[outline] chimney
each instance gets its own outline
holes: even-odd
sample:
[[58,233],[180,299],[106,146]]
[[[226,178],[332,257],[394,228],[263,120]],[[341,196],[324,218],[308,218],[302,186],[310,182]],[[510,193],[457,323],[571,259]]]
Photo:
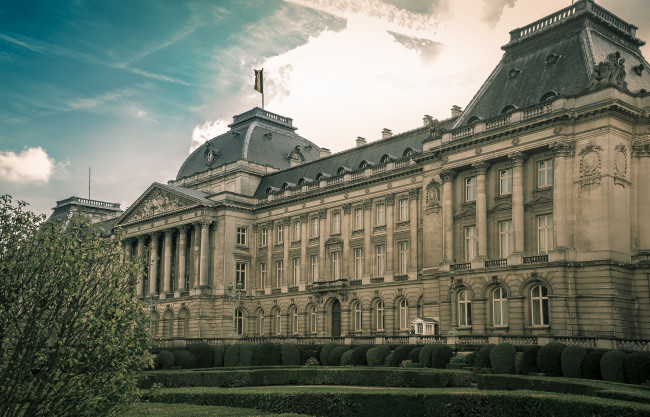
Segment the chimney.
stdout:
[[331,155],[331,151],[329,149],[320,147],[320,158],[322,158]]
[[433,121],[432,116],[428,115],[424,115],[423,120],[423,125],[426,126],[430,125],[432,122]]
[[463,112],[461,108],[459,106],[455,105],[453,105],[451,109],[452,118],[455,117],[459,117],[462,113]]
[[356,147],[359,147],[365,145],[367,142],[365,138],[359,136],[356,140]]
[[391,137],[393,135],[391,130],[386,128],[385,127],[382,131],[382,139],[385,139]]

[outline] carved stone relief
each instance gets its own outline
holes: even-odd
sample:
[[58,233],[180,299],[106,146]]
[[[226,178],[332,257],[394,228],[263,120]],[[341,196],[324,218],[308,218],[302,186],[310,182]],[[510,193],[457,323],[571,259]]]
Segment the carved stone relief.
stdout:
[[613,170],[615,175],[619,177],[626,177],[627,173],[627,153],[626,146],[622,144],[615,145],[615,151],[613,161]]
[[131,215],[128,220],[137,220],[150,217],[175,210],[189,205],[187,201],[185,201],[178,197],[164,193],[158,189],[154,189],[150,194],[145,201],[141,202]]
[[627,84],[625,81],[626,74],[625,67],[625,59],[621,57],[620,51],[618,51],[608,54],[606,61],[602,61],[594,67],[593,72],[591,75],[588,88],[593,89],[600,86],[611,85],[615,85],[622,88],[627,88]]
[[580,156],[580,173],[581,177],[585,177],[599,175],[601,171],[602,162],[601,155],[602,147],[595,145],[591,144],[584,147],[579,154]]
[[440,185],[437,181],[433,180],[426,186],[426,208],[427,212],[437,212],[440,207],[441,193],[441,189]]

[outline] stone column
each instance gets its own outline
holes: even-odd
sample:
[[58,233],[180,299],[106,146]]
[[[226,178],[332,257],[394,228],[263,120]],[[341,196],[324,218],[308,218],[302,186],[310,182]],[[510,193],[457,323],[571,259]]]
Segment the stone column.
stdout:
[[308,231],[308,227],[309,217],[307,213],[303,213],[300,215],[301,229],[301,241],[301,284],[311,283],[310,268],[310,260],[307,255],[307,246],[309,239]]
[[268,221],[265,226],[267,229],[267,269],[266,284],[265,293],[268,288],[268,293],[271,294],[271,288],[275,288],[275,265],[273,262],[272,254],[276,235],[275,226],[274,222]]
[[186,226],[182,225],[178,227],[179,232],[178,235],[178,244],[177,246],[179,254],[178,259],[178,265],[177,269],[178,273],[177,290],[179,293],[185,291],[186,260],[187,252],[187,239]]
[[554,236],[553,249],[565,250],[568,245],[567,236],[567,226],[568,212],[566,178],[566,166],[568,157],[573,157],[575,153],[575,141],[569,140],[560,140],[550,145],[550,148],[555,152],[555,156],[553,164],[553,224]]
[[478,247],[477,260],[483,262],[487,257],[487,213],[486,190],[486,172],[489,165],[484,161],[479,161],[473,164],[472,164],[476,178],[477,187],[476,204],[476,225],[478,237]]
[[164,232],[164,247],[163,270],[163,294],[169,294],[171,291],[171,269],[172,247],[172,230],[167,228]]
[[[137,242],[136,255],[140,263],[142,261],[142,257],[144,252],[144,246],[145,236],[139,235],[141,236],[137,236]],[[137,286],[136,291],[138,297],[142,297],[145,291],[144,284],[144,274],[142,271],[138,276]]]
[[370,278],[373,273],[372,262],[374,254],[373,248],[371,244],[372,222],[372,199],[366,199],[363,203],[364,212],[363,216],[364,226],[364,263],[363,284],[370,284]]
[[158,262],[159,241],[158,243],[160,232],[155,232],[150,234],[151,240],[150,262],[149,275],[149,294],[152,295],[157,294],[157,288]]
[[200,223],[201,227],[200,250],[199,282],[200,287],[204,287],[208,286],[209,253],[209,230],[211,222],[207,221],[203,221]]
[[341,234],[343,242],[342,264],[341,269],[343,277],[348,277],[350,280],[353,276],[352,272],[352,267],[354,263],[353,255],[350,249],[350,226],[351,204],[343,204],[343,212],[341,230]]
[[325,247],[325,243],[327,239],[326,235],[327,213],[327,209],[322,209],[318,210],[319,224],[319,281],[327,281],[331,280],[331,275],[329,274],[330,268],[330,264],[328,260]]
[[293,266],[290,262],[289,255],[289,250],[291,239],[291,221],[290,217],[282,219],[284,231],[283,248],[283,257],[284,269],[283,282],[281,283],[283,288],[282,292],[286,292],[288,287],[291,282],[293,274]]
[[392,281],[395,269],[394,262],[394,231],[396,215],[395,214],[395,194],[388,194],[385,198],[385,214],[386,236],[386,265],[385,276],[390,277],[388,281]]
[[417,274],[418,263],[417,259],[418,237],[417,232],[419,220],[418,217],[418,205],[419,189],[413,189],[409,191],[409,220],[410,232],[409,255],[409,266],[408,270],[410,274],[410,279],[417,279]]
[[523,167],[525,159],[525,155],[521,152],[516,151],[508,156],[512,162],[513,172],[512,203],[512,223],[514,231],[514,258],[518,258],[514,263],[512,259],[507,262],[510,264],[520,264],[523,260],[525,246],[524,245],[525,228],[524,219],[524,207],[523,184]]
[[643,215],[650,206],[650,190],[647,179],[650,175],[650,140],[646,138],[644,139],[638,139],[631,144],[632,167],[635,167],[635,176],[630,178],[634,181],[632,188],[636,197],[636,219],[637,229],[636,234],[638,242],[635,249],[644,254],[650,251],[650,219]]
[[440,176],[443,183],[442,196],[443,237],[443,262],[448,263],[454,263],[453,230],[453,180],[456,175],[455,171],[449,169],[445,169],[440,172]]

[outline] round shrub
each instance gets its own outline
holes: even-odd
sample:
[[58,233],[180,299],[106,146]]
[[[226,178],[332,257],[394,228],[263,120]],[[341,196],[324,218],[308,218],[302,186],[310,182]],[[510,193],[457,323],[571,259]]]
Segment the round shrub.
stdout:
[[351,349],[346,351],[341,355],[340,364],[340,366],[354,366],[352,358],[354,351],[355,350]]
[[197,359],[192,353],[187,350],[179,350],[174,352],[174,360],[175,364],[183,369],[187,369],[196,368],[197,363]]
[[[355,347],[348,352],[351,352],[348,359],[349,363],[344,363],[342,355],[341,362],[341,366],[350,366],[350,365],[354,366],[367,365],[366,356],[368,350],[374,346],[368,345],[361,345]],[[346,355],[347,352],[343,354]]]
[[583,378],[598,380],[602,379],[600,368],[600,361],[604,353],[603,351],[591,351],[586,355],[583,366]]
[[465,356],[466,361],[469,367],[470,366],[474,366],[475,364],[476,352],[471,352]]
[[260,345],[246,344],[242,344],[240,349],[238,366],[245,366],[249,367],[254,365],[254,359],[256,348]]
[[466,355],[457,354],[457,355],[452,356],[449,362],[450,364],[467,365]]
[[297,346],[293,344],[282,344],[280,347],[281,359],[282,365],[287,366],[291,366],[300,365],[300,361],[301,359],[299,350]]
[[343,353],[351,349],[350,348],[349,346],[345,346],[341,345],[343,346],[338,346],[333,349],[328,356],[328,362],[329,366],[340,366],[341,364],[341,357]]
[[521,366],[524,354],[523,352],[516,352],[515,355],[514,360],[515,374],[521,374]]
[[213,359],[212,366],[215,367],[221,367],[224,365],[224,361],[225,347],[223,346],[218,345],[213,347]]
[[304,366],[318,366],[320,365],[316,357],[309,357],[305,362]]
[[[310,357],[308,351],[303,348],[302,346],[296,345],[297,348],[300,356],[299,363],[300,365],[304,365],[305,361]],[[315,358],[315,353],[314,356]]]
[[416,347],[415,349],[411,350],[411,352],[409,354],[408,359],[411,360],[412,363],[419,363],[419,354],[422,348],[423,347]]
[[383,365],[385,366],[389,366],[390,365],[393,354],[392,350],[387,357],[386,357]]
[[433,349],[435,345],[426,345],[420,350],[419,357],[419,363],[424,367],[431,368],[432,366],[431,361],[431,357]]
[[450,360],[453,355],[453,351],[448,345],[444,345],[434,345],[431,354],[431,367],[441,369],[445,368],[445,366]]
[[224,367],[234,367],[239,364],[239,360],[241,345],[235,344],[227,347],[224,356]]
[[606,381],[625,383],[625,368],[624,363],[625,357],[625,353],[617,350],[611,350],[603,354],[600,363],[600,368],[603,381]]
[[328,361],[328,357],[331,351],[338,346],[340,346],[336,343],[328,343],[323,346],[320,352],[320,362],[323,366],[327,366],[329,365]]
[[156,357],[154,362],[155,366],[155,369],[166,369],[171,368],[174,364],[174,359],[175,361],[174,354],[170,351],[166,350],[162,350]]
[[400,365],[403,361],[408,359],[409,353],[417,347],[414,345],[401,345],[396,347],[392,354],[389,366],[396,367]]
[[493,348],[490,352],[490,361],[492,370],[498,374],[513,374],[515,370],[515,360],[516,348],[514,345],[507,343],[500,343]]
[[537,364],[537,355],[542,346],[536,345],[525,347],[523,352],[523,356],[521,361],[519,374],[524,375],[528,375],[531,373],[538,373],[539,371]]
[[629,383],[637,384],[641,384],[650,379],[650,352],[634,352],[626,355],[624,362],[626,376]]
[[197,368],[207,368],[212,366],[214,352],[212,346],[206,343],[196,343],[189,346],[188,350],[196,357],[197,363]]
[[568,346],[562,351],[561,358],[561,362],[562,376],[570,378],[582,378],[584,362],[587,353],[586,349],[580,346]]
[[387,356],[391,353],[390,348],[386,345],[381,345],[372,348],[367,351],[366,356],[366,361],[369,366],[379,366],[384,365]]
[[561,356],[563,351],[566,347],[566,345],[561,343],[550,343],[541,347],[537,355],[537,366],[540,372],[550,376],[562,376]]
[[253,366],[260,366],[281,365],[281,358],[280,351],[277,345],[270,343],[263,343],[255,347],[253,358]]
[[482,368],[491,368],[490,355],[491,350],[497,345],[489,344],[482,347],[477,353],[475,359],[475,367]]

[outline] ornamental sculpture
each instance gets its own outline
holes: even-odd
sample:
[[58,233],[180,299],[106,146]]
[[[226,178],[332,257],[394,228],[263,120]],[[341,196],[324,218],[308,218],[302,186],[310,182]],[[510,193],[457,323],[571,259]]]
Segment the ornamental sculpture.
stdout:
[[187,203],[178,197],[172,196],[166,194],[155,188],[145,201],[139,204],[130,217],[129,220],[137,220],[151,217],[183,207],[187,205]]
[[606,61],[602,61],[594,67],[594,70],[591,76],[588,88],[590,89],[594,89],[601,86],[614,85],[626,89],[628,84],[625,81],[626,74],[625,67],[625,59],[621,57],[620,52],[618,52],[608,54]]

